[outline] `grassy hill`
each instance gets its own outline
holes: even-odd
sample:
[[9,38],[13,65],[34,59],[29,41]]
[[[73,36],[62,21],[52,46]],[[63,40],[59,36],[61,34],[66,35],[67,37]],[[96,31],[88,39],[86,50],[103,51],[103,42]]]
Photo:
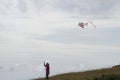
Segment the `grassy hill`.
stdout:
[[[76,72],[61,74],[53,76],[50,77],[49,80],[120,80],[120,65],[116,65],[118,66],[114,66],[111,68],[101,69],[88,71],[82,72]],[[33,79],[36,80],[46,80],[44,78],[40,78],[38,79]]]

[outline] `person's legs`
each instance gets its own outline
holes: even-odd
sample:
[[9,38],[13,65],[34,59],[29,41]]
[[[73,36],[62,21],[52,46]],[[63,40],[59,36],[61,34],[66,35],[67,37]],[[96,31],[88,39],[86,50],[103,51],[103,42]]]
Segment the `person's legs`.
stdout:
[[46,73],[46,79],[49,79],[49,75],[50,74]]

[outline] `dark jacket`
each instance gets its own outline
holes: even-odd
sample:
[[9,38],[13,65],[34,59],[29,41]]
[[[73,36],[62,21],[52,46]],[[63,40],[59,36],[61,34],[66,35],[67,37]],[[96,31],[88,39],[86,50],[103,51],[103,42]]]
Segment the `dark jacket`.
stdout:
[[50,72],[50,70],[49,63],[45,64],[44,62],[44,66],[46,67],[46,74],[49,74]]

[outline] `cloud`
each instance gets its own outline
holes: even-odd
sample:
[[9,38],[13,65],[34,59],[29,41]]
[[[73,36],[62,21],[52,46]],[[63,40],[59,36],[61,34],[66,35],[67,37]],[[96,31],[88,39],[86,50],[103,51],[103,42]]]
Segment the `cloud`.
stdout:
[[108,16],[116,15],[116,11],[118,15],[119,13],[120,15],[120,11],[118,7],[119,7],[119,5],[120,1],[118,0],[109,0],[109,2],[106,0],[103,1],[99,0],[70,0],[72,1],[66,0],[64,1],[58,0],[58,4],[57,2],[56,5],[58,9],[59,10],[64,11],[69,13],[73,13],[74,15],[74,13],[80,15],[90,15],[99,16],[100,15],[105,16],[110,15]]
[[[108,4],[107,1],[101,1],[99,0],[91,2],[86,0],[80,0],[82,1],[77,0],[73,0],[71,1],[65,0],[66,5],[62,4],[65,3],[59,0],[55,1],[44,0],[46,1],[39,0],[33,1],[34,0],[26,1],[22,1],[16,0],[14,3],[14,0],[12,2],[8,1],[7,2],[1,1],[2,3],[6,5],[1,5],[0,7],[1,7],[0,11],[4,10],[9,16],[9,12],[13,14],[15,14],[19,16],[18,14],[14,13],[14,11],[19,13],[20,14],[28,14],[32,12],[36,14],[42,11],[44,11],[41,13],[47,12],[49,13],[41,14],[44,16],[28,17],[21,18],[17,17],[4,17],[0,19],[0,30],[1,28],[0,35],[1,51],[7,53],[6,48],[10,53],[10,51],[15,53],[18,52],[35,53],[33,52],[40,53],[56,53],[71,54],[75,53],[79,55],[81,53],[93,53],[97,52],[102,51],[102,50],[106,52],[110,48],[112,53],[113,51],[118,52],[119,52],[118,47],[119,49],[119,41],[120,39],[115,35],[119,34],[119,19],[114,19],[112,18],[108,20],[109,19],[93,19],[93,20],[97,27],[97,29],[93,29],[92,27],[88,27],[84,29],[82,29],[77,26],[78,22],[82,20],[81,18],[70,18],[65,16],[67,15],[63,13],[66,12],[68,12],[67,14],[71,13],[70,12],[74,12],[72,14],[76,13],[81,13],[80,15],[84,13],[87,15],[96,14],[96,15],[100,14],[93,11],[96,10],[100,8],[101,14],[102,16],[103,12],[107,14],[106,10],[110,10],[112,13],[112,9],[117,9],[119,3],[115,3],[117,2],[111,0]],[[11,6],[7,13],[7,10],[10,7],[6,6],[15,3],[14,6]],[[90,8],[85,10],[85,12],[81,12],[82,10],[84,11],[83,7]],[[101,6],[103,3],[106,7],[105,8]],[[64,12],[59,14],[57,11]],[[51,11],[55,11],[56,12],[51,12]],[[40,10],[37,12],[35,11]],[[119,11],[118,13],[115,14],[119,14]],[[112,1],[113,2],[113,6],[112,3]],[[92,10],[93,12],[90,11]]]
[[106,19],[102,20],[96,20],[96,22],[97,28],[95,29],[91,27],[88,27],[84,29],[82,29],[77,26],[76,27],[77,21],[78,20],[69,20],[69,18],[60,18],[60,15],[58,18],[60,19],[56,19],[56,15],[55,17],[45,18],[44,16],[44,19],[34,18],[17,18],[9,19],[11,18],[6,19],[2,19],[0,20],[1,24],[1,29],[0,36],[1,50],[3,53],[7,53],[7,51],[13,53],[11,52],[18,53],[22,52],[25,53],[56,53],[67,54],[72,55],[74,52],[77,56],[78,55],[81,53],[95,53],[101,51],[107,52],[107,50],[111,49],[111,52],[119,52],[118,47],[119,49],[119,40],[120,40],[117,36],[118,33],[119,35],[119,21],[115,19],[107,20]]
[[66,0],[51,0],[53,1],[47,0],[10,0],[12,1],[7,0],[3,1],[5,0],[0,0],[0,15],[4,15],[4,14],[11,16],[9,15],[16,16],[36,16],[34,15],[38,16],[43,15],[45,13],[51,13],[51,12],[55,13],[57,12],[63,14],[68,13],[66,14],[75,15],[81,16],[80,15],[84,16],[88,15],[101,16],[107,16],[111,17],[111,16],[115,17],[119,17],[120,11],[119,6],[120,8],[120,1],[118,0],[109,0],[109,2],[106,0],[103,1],[99,0],[70,0],[72,1]]

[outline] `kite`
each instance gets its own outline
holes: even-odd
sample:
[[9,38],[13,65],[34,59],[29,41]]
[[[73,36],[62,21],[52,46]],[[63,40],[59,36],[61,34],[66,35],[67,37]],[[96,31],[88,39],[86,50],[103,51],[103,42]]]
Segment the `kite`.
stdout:
[[79,26],[82,28],[84,28],[88,26],[88,24],[90,24],[95,28],[97,27],[90,21],[87,22],[79,22],[78,25]]

